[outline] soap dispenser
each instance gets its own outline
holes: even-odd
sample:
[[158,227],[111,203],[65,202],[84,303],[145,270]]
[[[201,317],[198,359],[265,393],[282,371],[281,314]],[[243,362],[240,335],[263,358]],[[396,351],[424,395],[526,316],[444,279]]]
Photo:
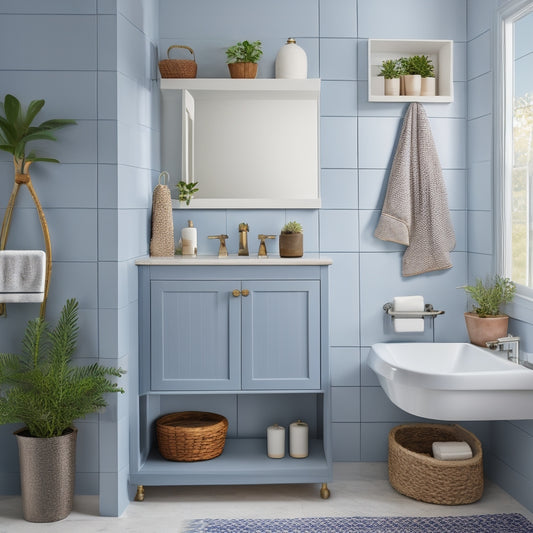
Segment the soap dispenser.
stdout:
[[193,225],[192,220],[188,220],[188,227],[181,229],[182,251],[182,255],[185,256],[193,256],[193,257],[197,255],[197,229]]

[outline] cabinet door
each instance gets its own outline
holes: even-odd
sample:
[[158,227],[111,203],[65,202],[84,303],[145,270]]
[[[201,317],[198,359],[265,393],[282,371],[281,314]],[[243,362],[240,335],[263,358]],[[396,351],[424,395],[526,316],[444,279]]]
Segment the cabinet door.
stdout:
[[151,386],[153,390],[225,390],[240,389],[240,335],[241,299],[232,296],[232,290],[240,287],[240,282],[214,281],[151,281]]
[[289,280],[277,281],[243,281],[242,288],[251,291],[248,297],[242,297],[242,341],[243,345],[242,362],[242,375],[243,389],[320,389],[320,281]]

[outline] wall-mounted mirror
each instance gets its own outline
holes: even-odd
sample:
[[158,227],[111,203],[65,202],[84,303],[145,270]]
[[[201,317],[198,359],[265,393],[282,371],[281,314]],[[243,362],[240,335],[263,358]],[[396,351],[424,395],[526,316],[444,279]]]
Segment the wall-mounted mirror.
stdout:
[[199,192],[195,194],[190,207],[203,208],[320,208],[319,187],[319,102],[320,80],[288,80],[266,79],[244,80],[220,79],[162,79],[161,84],[161,169],[170,172],[171,188],[175,199],[175,185],[179,180],[199,182]]

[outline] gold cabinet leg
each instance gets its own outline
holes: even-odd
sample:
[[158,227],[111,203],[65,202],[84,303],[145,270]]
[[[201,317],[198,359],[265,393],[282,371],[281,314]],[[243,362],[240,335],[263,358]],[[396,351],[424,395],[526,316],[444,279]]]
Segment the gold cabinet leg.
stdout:
[[322,483],[322,485],[320,491],[320,497],[323,499],[328,499],[330,496],[330,491],[328,488],[327,483]]
[[137,501],[144,501],[144,486],[142,485],[137,485],[137,491],[134,500]]

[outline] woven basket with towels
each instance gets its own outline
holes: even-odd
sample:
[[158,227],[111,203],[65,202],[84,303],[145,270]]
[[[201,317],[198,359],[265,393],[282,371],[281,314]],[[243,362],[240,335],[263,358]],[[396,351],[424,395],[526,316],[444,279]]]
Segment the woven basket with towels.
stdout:
[[172,210],[172,203],[170,189],[166,183],[169,178],[168,172],[164,171],[159,176],[159,182],[153,191],[152,214],[152,227],[150,247],[150,256],[174,256],[175,252]]

